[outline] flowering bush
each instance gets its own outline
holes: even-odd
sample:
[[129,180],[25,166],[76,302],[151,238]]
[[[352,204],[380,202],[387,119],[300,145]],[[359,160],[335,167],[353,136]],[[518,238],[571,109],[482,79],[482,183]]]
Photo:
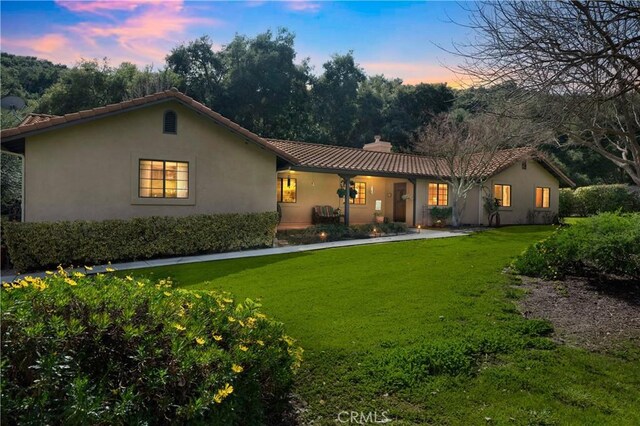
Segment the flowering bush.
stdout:
[[109,274],[89,277],[77,272],[70,274],[61,269],[43,279],[28,277],[13,283],[3,283],[1,303],[2,311],[2,424],[167,424],[171,423],[242,424],[273,423],[285,411],[294,371],[300,363],[302,351],[283,331],[282,324],[272,321],[260,312],[259,304],[248,299],[239,303],[227,294],[207,291],[191,291],[173,288],[170,280],[151,281],[129,277],[122,278]]
[[626,214],[604,213],[580,221],[574,225],[562,227],[548,238],[529,247],[513,263],[514,269],[520,274],[553,279],[569,274],[588,276],[595,272],[640,278],[640,213]]
[[16,269],[23,272],[40,268],[54,267],[59,264],[100,264],[109,261],[125,261],[165,256],[179,256],[240,250],[251,248],[271,246],[278,221],[277,212],[263,213],[199,215],[180,217],[144,217],[125,220],[46,222],[36,223],[3,223],[2,236],[8,248],[10,259]]

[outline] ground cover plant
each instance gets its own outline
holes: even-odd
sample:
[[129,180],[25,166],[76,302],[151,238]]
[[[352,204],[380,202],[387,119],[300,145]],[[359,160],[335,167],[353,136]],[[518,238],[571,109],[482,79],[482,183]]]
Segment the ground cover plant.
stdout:
[[282,325],[266,317],[254,301],[234,299],[226,293],[210,291],[195,291],[173,288],[169,280],[152,281],[128,276],[118,277],[111,274],[88,277],[78,271],[70,275],[62,269],[44,279],[28,277],[10,284],[4,282],[2,290],[2,424],[40,425],[45,424],[260,424],[281,418],[288,407],[288,396],[294,371],[299,365],[302,351],[284,332]]
[[628,214],[605,213],[577,221],[559,229],[545,240],[535,243],[524,251],[513,263],[515,270],[524,275],[553,279],[568,275],[589,276],[596,274],[611,274],[625,277],[640,278],[640,213]]
[[553,331],[547,321],[524,319],[514,302],[522,296],[518,280],[502,272],[512,259],[530,245],[549,236],[555,228],[550,226],[503,227],[469,236],[374,245],[158,268],[135,272],[143,276],[172,276],[176,283],[189,289],[218,289],[261,300],[269,314],[286,323],[288,331],[305,349],[305,359],[293,387],[302,424],[336,424],[341,413],[344,420],[352,411],[362,418],[392,419],[394,424],[505,424],[526,425],[561,424],[638,424],[640,411],[636,403],[640,396],[640,350],[636,347],[614,352],[591,352],[575,347],[557,345],[548,335]]

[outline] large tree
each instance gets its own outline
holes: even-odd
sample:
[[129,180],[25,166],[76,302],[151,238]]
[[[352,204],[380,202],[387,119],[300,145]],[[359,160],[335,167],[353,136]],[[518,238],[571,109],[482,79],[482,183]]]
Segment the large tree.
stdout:
[[473,188],[481,187],[490,176],[492,171],[497,170],[513,160],[514,152],[504,151],[513,148],[533,147],[537,146],[548,137],[547,132],[532,123],[493,114],[468,115],[456,110],[451,113],[437,115],[418,135],[414,142],[416,150],[426,155],[437,178],[449,185],[452,210],[452,226],[457,227],[464,212],[468,195]]
[[355,146],[358,108],[358,89],[360,84],[365,81],[366,76],[362,68],[355,62],[352,52],[342,55],[335,55],[323,65],[324,71],[314,84],[312,91],[314,120],[318,128],[318,138],[320,142],[335,145],[350,145]]
[[530,102],[538,106],[536,113],[527,117],[539,120],[555,131],[558,143],[565,141],[594,150],[625,171],[636,184],[640,185],[640,4],[636,1],[592,1],[561,0],[557,1],[513,1],[480,3],[472,7],[470,25],[476,32],[471,44],[458,46],[457,52],[467,58],[461,69],[474,83],[487,86],[512,81],[517,88],[502,112],[512,115],[512,106]]

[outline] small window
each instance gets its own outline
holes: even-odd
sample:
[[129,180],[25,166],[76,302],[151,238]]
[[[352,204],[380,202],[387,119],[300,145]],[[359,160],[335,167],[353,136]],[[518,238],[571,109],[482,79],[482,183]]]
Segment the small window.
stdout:
[[357,192],[355,199],[354,198],[350,198],[350,204],[361,205],[365,205],[366,203],[366,182],[355,182],[355,187],[354,187]]
[[177,134],[177,114],[173,111],[167,111],[164,113],[163,128],[163,132],[167,134]]
[[286,177],[288,178],[277,178],[277,201],[283,203],[297,203],[297,182],[295,178]]
[[535,194],[535,208],[549,208],[550,204],[550,188],[542,187],[536,187]]
[[448,184],[444,183],[429,183],[428,188],[428,206],[448,206]]
[[501,207],[511,207],[511,185],[496,184],[494,187],[494,198],[498,199]]
[[189,162],[181,162],[158,160],[139,160],[139,197],[144,198],[173,198],[186,199],[189,195],[188,191],[189,181]]

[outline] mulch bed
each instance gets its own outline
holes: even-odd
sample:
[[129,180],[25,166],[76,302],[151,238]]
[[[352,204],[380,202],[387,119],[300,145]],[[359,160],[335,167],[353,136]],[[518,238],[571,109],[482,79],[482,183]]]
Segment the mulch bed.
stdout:
[[521,311],[526,318],[542,318],[551,321],[555,327],[554,337],[558,342],[583,347],[590,350],[602,350],[616,347],[621,343],[625,344],[630,341],[634,345],[640,346],[640,283],[627,280],[613,279],[602,280],[578,278],[572,277],[562,281],[546,281],[534,278],[522,277],[524,287],[529,293],[519,301]]

